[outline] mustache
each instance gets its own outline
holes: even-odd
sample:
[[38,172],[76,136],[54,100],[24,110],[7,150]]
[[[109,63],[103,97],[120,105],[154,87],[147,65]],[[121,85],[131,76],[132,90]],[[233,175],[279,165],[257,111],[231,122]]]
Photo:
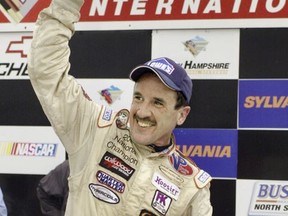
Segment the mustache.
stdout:
[[148,117],[146,117],[142,118],[135,114],[135,116],[134,116],[136,120],[147,122],[150,122],[155,123],[155,121]]

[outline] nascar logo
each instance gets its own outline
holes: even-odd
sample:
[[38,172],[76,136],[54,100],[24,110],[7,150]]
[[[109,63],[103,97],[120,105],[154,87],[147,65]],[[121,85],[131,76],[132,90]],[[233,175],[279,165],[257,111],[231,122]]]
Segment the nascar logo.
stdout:
[[50,143],[32,143],[14,142],[0,142],[0,155],[23,156],[45,156],[52,157],[56,156],[56,152],[58,144]]

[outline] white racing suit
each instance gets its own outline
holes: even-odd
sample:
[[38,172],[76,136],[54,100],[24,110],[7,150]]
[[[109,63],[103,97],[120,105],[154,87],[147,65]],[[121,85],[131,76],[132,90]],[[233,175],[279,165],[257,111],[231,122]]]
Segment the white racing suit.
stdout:
[[208,216],[212,215],[209,190],[211,177],[182,155],[176,148],[175,142],[167,149],[161,152],[155,152],[152,147],[138,145],[132,142],[127,124],[129,112],[125,109],[115,113],[103,106],[97,104],[89,99],[73,76],[67,74],[70,68],[69,57],[70,51],[68,43],[74,32],[74,23],[78,21],[80,16],[79,11],[84,1],[78,0],[54,0],[51,5],[40,13],[37,22],[28,63],[29,76],[33,87],[46,115],[69,155],[70,170],[69,185],[69,196],[66,211],[66,215],[96,216],[159,215],[180,216],[178,215]]

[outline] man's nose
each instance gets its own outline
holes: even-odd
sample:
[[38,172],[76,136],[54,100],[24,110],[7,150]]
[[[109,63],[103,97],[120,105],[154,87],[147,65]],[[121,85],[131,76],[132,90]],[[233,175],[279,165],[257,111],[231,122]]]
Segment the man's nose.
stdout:
[[138,117],[143,118],[152,116],[151,115],[151,111],[149,103],[142,103],[139,107],[137,111],[137,113]]

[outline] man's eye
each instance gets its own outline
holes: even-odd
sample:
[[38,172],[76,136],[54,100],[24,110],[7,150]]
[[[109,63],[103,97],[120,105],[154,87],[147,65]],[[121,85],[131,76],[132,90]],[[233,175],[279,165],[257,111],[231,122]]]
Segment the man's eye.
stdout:
[[163,106],[163,103],[160,101],[156,101],[153,103],[157,106]]
[[135,95],[134,98],[134,100],[139,101],[143,100],[142,99],[142,97],[140,96]]

